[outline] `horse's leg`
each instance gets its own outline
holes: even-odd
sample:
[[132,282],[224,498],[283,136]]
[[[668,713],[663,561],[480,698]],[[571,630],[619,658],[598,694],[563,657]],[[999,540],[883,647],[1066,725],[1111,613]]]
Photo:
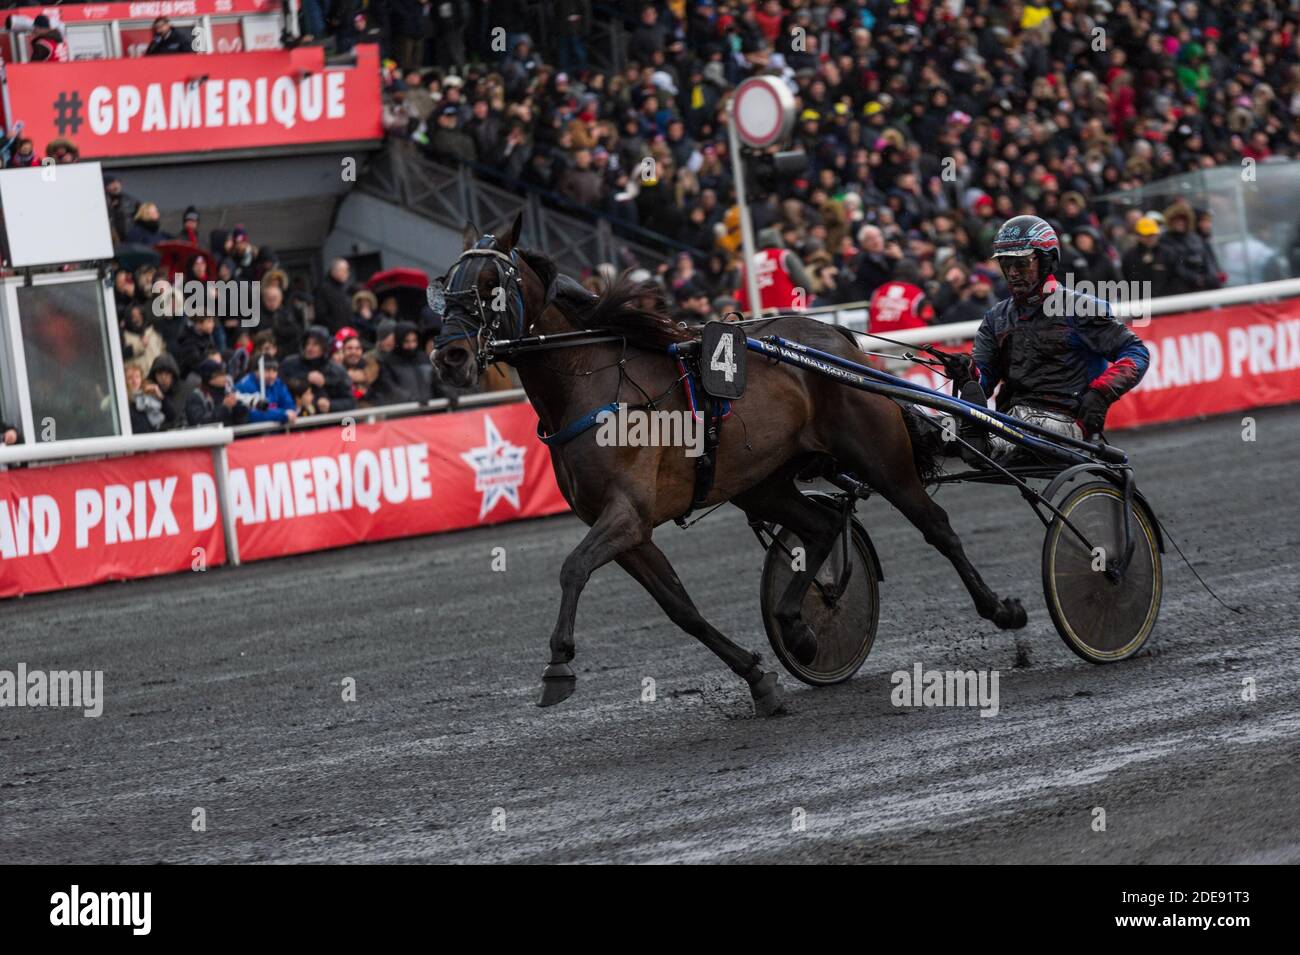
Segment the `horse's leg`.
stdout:
[[651,528],[640,516],[630,500],[625,497],[619,497],[608,502],[581,542],[565,560],[561,570],[562,599],[558,619],[550,640],[551,659],[543,674],[542,695],[538,705],[543,707],[556,704],[568,698],[576,688],[576,677],[569,663],[575,655],[573,632],[578,600],[582,590],[594,571],[627,550],[648,540]]
[[784,712],[783,695],[775,672],[764,672],[761,667],[761,657],[731,641],[707,622],[693,602],[664,554],[653,542],[649,541],[618,556],[616,561],[646,589],[673,622],[702,643],[748,683],[757,716],[768,716]]
[[812,664],[817,652],[816,634],[802,619],[802,608],[805,596],[814,579],[837,542],[841,525],[837,515],[803,495],[790,479],[774,479],[761,485],[737,500],[751,518],[758,518],[776,523],[797,535],[803,547],[802,569],[796,571],[774,608],[774,615],[781,628],[783,641],[795,658],[804,665]]
[[894,428],[888,420],[879,420],[872,436],[875,443],[870,452],[860,444],[856,436],[848,437],[837,450],[836,456],[850,471],[876,489],[922,532],[926,541],[950,560],[969,592],[981,617],[990,620],[1001,629],[1018,629],[1026,625],[1027,615],[1019,600],[1014,598],[1000,599],[987,585],[966,556],[959,537],[952,528],[945,510],[929,496],[917,473],[910,442],[900,413]]

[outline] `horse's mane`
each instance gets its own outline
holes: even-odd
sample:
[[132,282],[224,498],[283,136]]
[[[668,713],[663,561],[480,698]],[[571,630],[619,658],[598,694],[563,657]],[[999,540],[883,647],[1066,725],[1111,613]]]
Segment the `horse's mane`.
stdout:
[[[631,345],[660,351],[672,343],[692,340],[692,333],[672,319],[672,308],[662,287],[653,281],[635,281],[630,278],[630,272],[626,272],[587,306],[575,309],[569,317],[584,328],[605,330],[625,336]],[[518,254],[549,290],[559,276],[558,268],[550,258],[536,250],[517,248]]]
[[688,341],[694,337],[691,331],[673,319],[671,309],[662,286],[652,281],[635,281],[626,273],[621,276],[597,298],[592,308],[576,318],[587,329],[602,329],[624,335],[633,346],[660,350],[674,343]]
[[521,248],[515,248],[519,255],[538,277],[545,289],[550,289],[558,275],[558,268],[550,258],[538,251]]

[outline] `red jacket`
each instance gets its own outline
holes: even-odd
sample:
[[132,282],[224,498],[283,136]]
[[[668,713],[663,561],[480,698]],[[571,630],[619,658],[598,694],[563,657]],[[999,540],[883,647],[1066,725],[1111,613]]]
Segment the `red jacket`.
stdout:
[[934,309],[927,301],[923,290],[917,286],[899,281],[890,281],[877,288],[871,298],[869,306],[869,332],[885,334],[904,329],[924,327],[934,319]]

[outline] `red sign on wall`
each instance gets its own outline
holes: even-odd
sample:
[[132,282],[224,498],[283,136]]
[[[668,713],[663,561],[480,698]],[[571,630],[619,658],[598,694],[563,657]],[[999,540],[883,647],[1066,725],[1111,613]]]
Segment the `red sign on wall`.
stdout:
[[112,458],[99,461],[0,472],[0,597],[75,587],[108,580],[127,579],[214,566],[226,560],[211,452],[204,448]]
[[547,448],[536,437],[537,414],[528,403],[519,403],[472,411],[398,419],[351,428],[333,427],[234,442],[229,448],[229,492],[242,561],[345,546],[356,543],[467,528],[563,512],[569,508],[556,485]]
[[83,159],[146,155],[164,155],[331,142],[376,140],[382,137],[378,47],[371,44],[357,46],[356,66],[326,68],[322,47],[220,55],[186,54],[148,58],[9,65],[6,70],[10,121],[21,120],[40,154],[51,139],[68,138],[79,147]]
[[152,20],[161,16],[172,18],[189,18],[210,15],[230,15],[272,13],[279,9],[279,0],[138,0],[137,2],[81,3],[46,6],[35,5],[11,10],[6,14],[30,18],[43,14],[64,24],[118,20]]

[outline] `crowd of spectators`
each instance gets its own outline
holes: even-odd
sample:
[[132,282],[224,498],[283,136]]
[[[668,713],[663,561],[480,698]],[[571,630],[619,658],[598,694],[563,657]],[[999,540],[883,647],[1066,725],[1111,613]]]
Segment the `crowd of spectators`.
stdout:
[[[186,426],[270,421],[289,424],[305,416],[450,396],[449,388],[434,380],[429,354],[439,326],[424,308],[414,314],[398,294],[378,295],[355,282],[347,259],[333,260],[323,281],[310,293],[301,280],[291,280],[272,249],[256,245],[243,225],[202,235],[198,210],[187,208],[176,236],[162,230],[157,204],[132,198],[117,175],[107,174],[104,182],[111,229],[120,257],[112,280],[134,432],[140,433]],[[155,245],[165,249],[183,271],[170,274],[147,253]],[[140,256],[146,260],[130,268],[127,263]],[[243,290],[256,291],[256,302]]]
[[[811,305],[865,301],[901,267],[927,289],[937,322],[974,313],[969,303],[1002,294],[1001,277],[987,257],[997,225],[1021,212],[1042,215],[1059,228],[1066,265],[1077,279],[1133,278],[1158,295],[1218,288],[1224,277],[1211,245],[1212,211],[1179,202],[1144,208],[1115,201],[1113,195],[1182,172],[1295,156],[1300,149],[1300,15],[1292,5],[1266,0],[1232,3],[1155,0],[1060,0],[936,2],[769,0],[748,3],[701,0],[630,7],[626,70],[612,74],[593,69],[561,28],[547,31],[554,42],[541,51],[527,34],[510,32],[505,51],[494,56],[477,45],[474,20],[463,35],[468,64],[449,62],[432,47],[389,45],[384,75],[387,128],[446,160],[474,162],[518,182],[659,234],[690,250],[659,272],[674,291],[705,292],[718,309],[732,304],[740,284],[738,219],[722,109],[728,92],[749,75],[770,74],[786,80],[797,94],[798,118],[792,146],[807,153],[805,171],[763,182],[766,194],[753,206],[755,229],[772,228],[813,278]],[[1267,263],[1264,278],[1300,273],[1300,246],[1288,261]],[[554,23],[584,22],[586,10],[556,6]]]

